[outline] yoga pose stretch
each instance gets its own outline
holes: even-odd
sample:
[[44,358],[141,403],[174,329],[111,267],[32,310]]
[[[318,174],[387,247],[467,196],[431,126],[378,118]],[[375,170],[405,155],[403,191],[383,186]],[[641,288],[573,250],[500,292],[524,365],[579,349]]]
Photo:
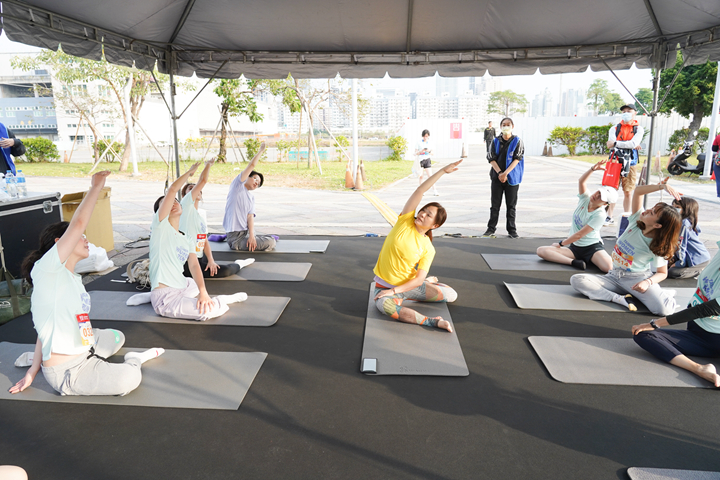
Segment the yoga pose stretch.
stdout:
[[606,274],[612,267],[612,259],[604,249],[600,234],[600,229],[603,225],[605,218],[607,205],[617,200],[617,190],[607,186],[603,186],[591,196],[587,192],[587,181],[592,172],[604,169],[605,160],[594,165],[579,178],[579,185],[578,204],[574,213],[568,237],[550,246],[545,246],[537,248],[537,255],[547,261],[569,265],[581,270],[585,270],[590,261]]
[[262,186],[264,179],[262,174],[253,170],[265,150],[265,145],[263,141],[258,152],[252,159],[242,173],[235,178],[231,184],[226,202],[226,207],[223,222],[223,227],[227,233],[227,242],[231,249],[242,251],[259,251],[274,250],[277,240],[271,235],[256,235],[254,227],[255,205],[254,190]]
[[670,266],[668,273],[668,278],[692,278],[697,276],[707,265],[711,257],[703,242],[699,239],[700,229],[698,225],[698,217],[699,207],[697,201],[688,197],[682,197],[678,200],[674,200],[673,205],[680,213],[682,220],[682,227],[680,237],[679,246],[675,254],[670,261]]
[[[631,311],[638,310],[633,301],[633,295],[656,315],[668,315],[674,312],[676,304],[673,291],[663,291],[658,284],[667,277],[667,260],[675,251],[681,224],[679,213],[671,206],[660,202],[650,209],[640,212],[643,196],[654,191],[667,190],[675,199],[679,198],[679,194],[667,184],[667,179],[656,185],[641,186],[636,188],[632,200],[632,214],[628,219],[628,227],[617,241],[612,253],[613,269],[604,276],[585,274],[572,275],[570,282],[574,289],[594,300],[611,301],[626,307]],[[652,263],[658,272],[653,275],[650,269]]]
[[[207,238],[208,231],[206,221],[200,214],[197,209],[199,203],[202,199],[202,190],[208,181],[210,169],[215,162],[214,158],[207,162],[196,184],[188,183],[182,189],[182,198],[181,202],[182,212],[179,223],[179,230],[185,234],[194,244],[194,251],[201,267],[204,278],[222,278],[237,274],[241,266],[235,263],[228,265],[218,265],[214,260],[211,248]],[[187,278],[192,276],[187,261],[184,266],[184,274]]]
[[[689,371],[709,381],[717,387],[720,387],[720,378],[713,364],[701,365],[689,359],[686,355],[702,357],[720,357],[720,299],[720,254],[716,254],[699,276],[697,283],[697,289],[691,300],[687,309],[659,319],[631,327],[635,342],[644,349],[660,359]],[[687,330],[677,330],[657,328],[688,322]]]
[[442,225],[446,219],[446,211],[440,204],[433,202],[426,205],[414,215],[424,193],[437,182],[442,175],[451,173],[457,170],[462,160],[448,165],[434,174],[414,191],[405,205],[395,225],[384,242],[375,267],[375,299],[377,308],[383,313],[401,322],[431,326],[452,331],[451,323],[439,317],[427,317],[414,310],[402,306],[405,299],[423,302],[454,302],[458,294],[449,286],[439,283],[435,277],[426,277],[436,252],[432,244],[432,231]]
[[[202,271],[195,252],[197,239],[189,238],[179,231],[179,223],[182,212],[182,208],[175,196],[184,183],[197,170],[199,163],[196,163],[170,186],[165,196],[158,198],[154,206],[155,213],[152,224],[149,252],[150,261],[149,272],[152,287],[150,298],[153,308],[158,315],[173,318],[189,319],[203,321],[221,316],[229,310],[228,305],[246,300],[248,295],[241,292],[230,295],[222,295],[210,298],[206,290]],[[183,274],[183,267],[187,260],[193,278],[186,278]]]
[[29,388],[40,368],[49,385],[62,395],[125,395],[138,387],[141,381],[141,364],[162,354],[163,348],[153,348],[144,352],[126,353],[124,363],[108,363],[106,357],[112,356],[123,346],[125,338],[121,331],[109,329],[93,329],[89,319],[91,300],[82,283],[81,276],[74,273],[76,262],[89,256],[88,242],[83,234],[87,226],[99,195],[110,172],[104,171],[93,175],[90,189],[76,211],[70,223],[61,222],[48,226],[40,235],[40,248],[30,253],[24,260],[22,266],[23,275],[33,286],[31,301],[32,320],[38,335],[34,353],[23,354],[19,360],[31,364],[27,374],[8,391],[14,394]]

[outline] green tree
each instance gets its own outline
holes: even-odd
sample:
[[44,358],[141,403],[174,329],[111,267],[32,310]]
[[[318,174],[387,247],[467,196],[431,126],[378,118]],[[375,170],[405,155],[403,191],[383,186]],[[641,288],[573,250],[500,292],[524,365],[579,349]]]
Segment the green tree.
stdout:
[[[678,153],[682,148],[685,140],[690,138],[690,132],[689,128],[684,128],[675,130],[668,140],[668,151],[673,149]],[[703,127],[698,130],[696,141],[693,145],[692,152],[695,153],[699,150],[701,153],[704,152],[709,133],[709,128]]]
[[[685,66],[678,76],[676,81],[670,90],[664,103],[660,108],[660,112],[667,113],[674,111],[686,118],[691,118],[687,139],[691,140],[694,136],[694,132],[698,131],[703,118],[711,114],[717,71],[717,62],[708,62],[702,65],[695,65]],[[682,63],[682,54],[678,52],[675,67],[661,71],[660,92],[666,91]]]
[[386,144],[392,151],[391,155],[386,159],[390,160],[399,161],[403,159],[408,147],[408,142],[404,137],[400,136],[392,136],[387,140]]
[[342,135],[335,136],[334,146],[339,159],[342,159],[342,149],[345,149],[347,152],[347,148],[350,144],[350,141],[346,137]]
[[[249,159],[253,158],[259,150],[261,145],[261,141],[256,138],[249,138],[244,141],[244,146],[245,146],[248,158]],[[259,160],[262,161],[267,161],[267,149],[262,155]]]
[[547,140],[547,141],[557,145],[563,145],[567,147],[570,157],[575,155],[577,145],[581,142],[586,135],[587,132],[580,127],[560,126],[556,126],[551,132]]
[[635,106],[638,113],[644,112],[640,104],[640,103],[649,111],[652,109],[653,93],[652,89],[648,88],[640,88],[635,95],[636,99],[641,103],[635,102]]
[[487,111],[490,113],[496,113],[508,117],[516,113],[523,113],[527,111],[528,102],[525,95],[516,93],[511,90],[491,92],[488,101],[488,107]]
[[24,145],[26,148],[25,157],[30,162],[58,161],[60,157],[57,147],[51,140],[41,137],[36,137],[34,138],[27,138],[22,140]]
[[597,116],[599,111],[610,91],[607,81],[600,79],[596,79],[591,84],[587,91],[587,96],[590,100],[587,105],[592,105],[595,116]]
[[612,123],[607,125],[595,126],[591,126],[586,129],[586,134],[581,143],[588,151],[596,155],[605,153],[607,150],[607,144],[609,129],[613,127]]
[[278,154],[278,159],[281,163],[287,155],[287,153],[293,145],[292,141],[281,140],[276,141],[276,147]]
[[227,128],[229,117],[236,117],[244,115],[248,116],[251,122],[260,122],[264,116],[257,111],[257,107],[251,86],[242,79],[224,79],[219,81],[213,92],[221,98],[221,130],[219,150],[217,158],[218,162],[225,163],[226,159],[226,148]]
[[600,113],[604,113],[612,115],[620,112],[620,108],[626,103],[619,94],[615,92],[608,92],[608,95],[604,99],[603,103],[600,107]]

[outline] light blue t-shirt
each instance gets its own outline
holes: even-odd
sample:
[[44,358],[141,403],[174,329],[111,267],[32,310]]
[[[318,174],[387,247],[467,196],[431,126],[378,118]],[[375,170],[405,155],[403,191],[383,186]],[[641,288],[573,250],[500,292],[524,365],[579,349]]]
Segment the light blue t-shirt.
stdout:
[[225,212],[223,222],[223,229],[228,233],[248,230],[247,219],[249,214],[255,214],[255,201],[254,194],[245,188],[245,183],[241,179],[241,175],[238,175],[231,184],[227,198]]
[[[432,147],[430,142],[428,139],[427,143],[424,139],[420,141],[419,141],[416,148],[420,152],[426,149],[430,152],[432,151]],[[431,153],[420,153],[418,156],[420,161],[421,160],[427,159],[431,157]]]
[[185,263],[190,253],[194,251],[194,244],[188,237],[174,228],[169,222],[169,215],[160,223],[157,211],[153,218],[149,250],[150,263],[149,268],[149,274],[153,291],[161,283],[169,287],[178,288],[186,288],[187,282],[183,273]]
[[578,204],[574,212],[568,237],[574,235],[588,224],[593,230],[577,241],[572,243],[578,247],[586,247],[598,243],[602,243],[600,235],[600,229],[603,225],[605,218],[605,207],[600,207],[591,212],[588,211],[590,199],[590,195],[586,193],[578,194]]
[[181,205],[183,211],[179,221],[179,230],[185,234],[194,246],[193,250],[200,259],[203,255],[203,251],[207,238],[208,231],[205,222],[199,212],[195,207],[195,203],[192,198],[192,190],[182,198]]
[[[697,283],[697,289],[690,301],[690,306],[694,306],[720,297],[720,254],[716,254],[700,274]],[[720,334],[720,316],[711,316],[694,320],[698,325],[705,330],[712,333]],[[720,246],[720,242],[717,242],[718,246]]]
[[31,276],[34,287],[31,297],[31,309],[33,322],[42,346],[42,361],[50,360],[52,352],[67,355],[77,355],[88,351],[92,345],[83,344],[82,328],[91,328],[88,315],[91,307],[91,300],[82,283],[81,276],[67,269],[60,259],[56,244],[39,259],[31,271]]
[[657,268],[667,264],[666,260],[654,254],[649,247],[653,240],[643,235],[642,230],[638,227],[637,222],[641,214],[641,210],[628,217],[628,227],[617,241],[612,253],[613,269],[622,270],[635,273],[648,271],[651,264]]

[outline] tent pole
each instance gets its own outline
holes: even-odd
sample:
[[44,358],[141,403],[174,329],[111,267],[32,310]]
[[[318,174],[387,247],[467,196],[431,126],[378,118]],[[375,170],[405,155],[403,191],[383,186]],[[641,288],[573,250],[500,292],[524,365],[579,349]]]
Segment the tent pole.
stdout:
[[[180,170],[177,125],[176,109],[175,102],[175,85],[174,81],[175,59],[175,52],[168,52],[170,56],[169,81],[170,83],[170,102],[172,122],[173,132],[173,139],[174,157],[176,168],[176,179],[181,176]],[[178,192],[178,197],[180,197],[180,192]]]
[[[650,185],[650,173],[653,154],[653,145],[655,130],[655,120],[657,115],[661,68],[661,60],[658,60],[656,69],[655,70],[653,78],[653,100],[651,112],[650,134],[648,142],[648,147],[645,174],[645,184]],[[647,195],[645,195],[643,199],[643,208],[646,209],[648,200]]]
[[352,162],[353,167],[352,168],[353,184],[357,185],[358,163],[359,152],[358,143],[358,122],[357,99],[357,79],[353,77],[352,82],[352,131],[353,139]]
[[701,178],[708,179],[710,178],[710,174],[712,170],[712,149],[711,149],[715,136],[717,125],[716,121],[718,116],[718,111],[720,108],[720,62],[718,62],[718,73],[717,71],[714,99],[710,118],[709,133],[706,148],[705,147],[706,159],[703,175]]

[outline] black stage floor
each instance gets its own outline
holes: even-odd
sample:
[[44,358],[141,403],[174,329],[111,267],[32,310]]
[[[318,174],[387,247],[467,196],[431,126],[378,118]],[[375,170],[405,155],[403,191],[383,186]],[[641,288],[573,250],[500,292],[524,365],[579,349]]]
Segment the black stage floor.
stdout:
[[[281,478],[306,479],[432,478],[447,479],[595,479],[626,478],[626,467],[635,466],[720,471],[719,392],[707,389],[577,385],[562,384],[551,379],[527,341],[529,335],[628,337],[630,326],[650,317],[627,313],[584,313],[519,310],[502,283],[567,283],[571,272],[492,272],[479,253],[531,253],[548,240],[436,238],[437,253],[431,273],[458,290],[459,298],[450,309],[471,375],[461,378],[366,376],[359,372],[369,281],[383,238],[331,237],[327,254],[255,256],[260,261],[310,261],[314,264],[304,283],[212,282],[210,293],[229,293],[239,288],[253,295],[281,295],[293,298],[275,327],[265,328],[97,322],[93,326],[123,330],[128,346],[217,351],[265,351],[269,355],[238,411],[197,410],[0,401],[0,463],[24,466],[31,479],[266,479]],[[0,327],[0,340],[33,343],[36,338],[28,315]],[[88,285],[89,289],[129,290],[134,287],[109,281],[121,273],[116,271]],[[694,281],[665,281],[664,286],[694,286]]]

